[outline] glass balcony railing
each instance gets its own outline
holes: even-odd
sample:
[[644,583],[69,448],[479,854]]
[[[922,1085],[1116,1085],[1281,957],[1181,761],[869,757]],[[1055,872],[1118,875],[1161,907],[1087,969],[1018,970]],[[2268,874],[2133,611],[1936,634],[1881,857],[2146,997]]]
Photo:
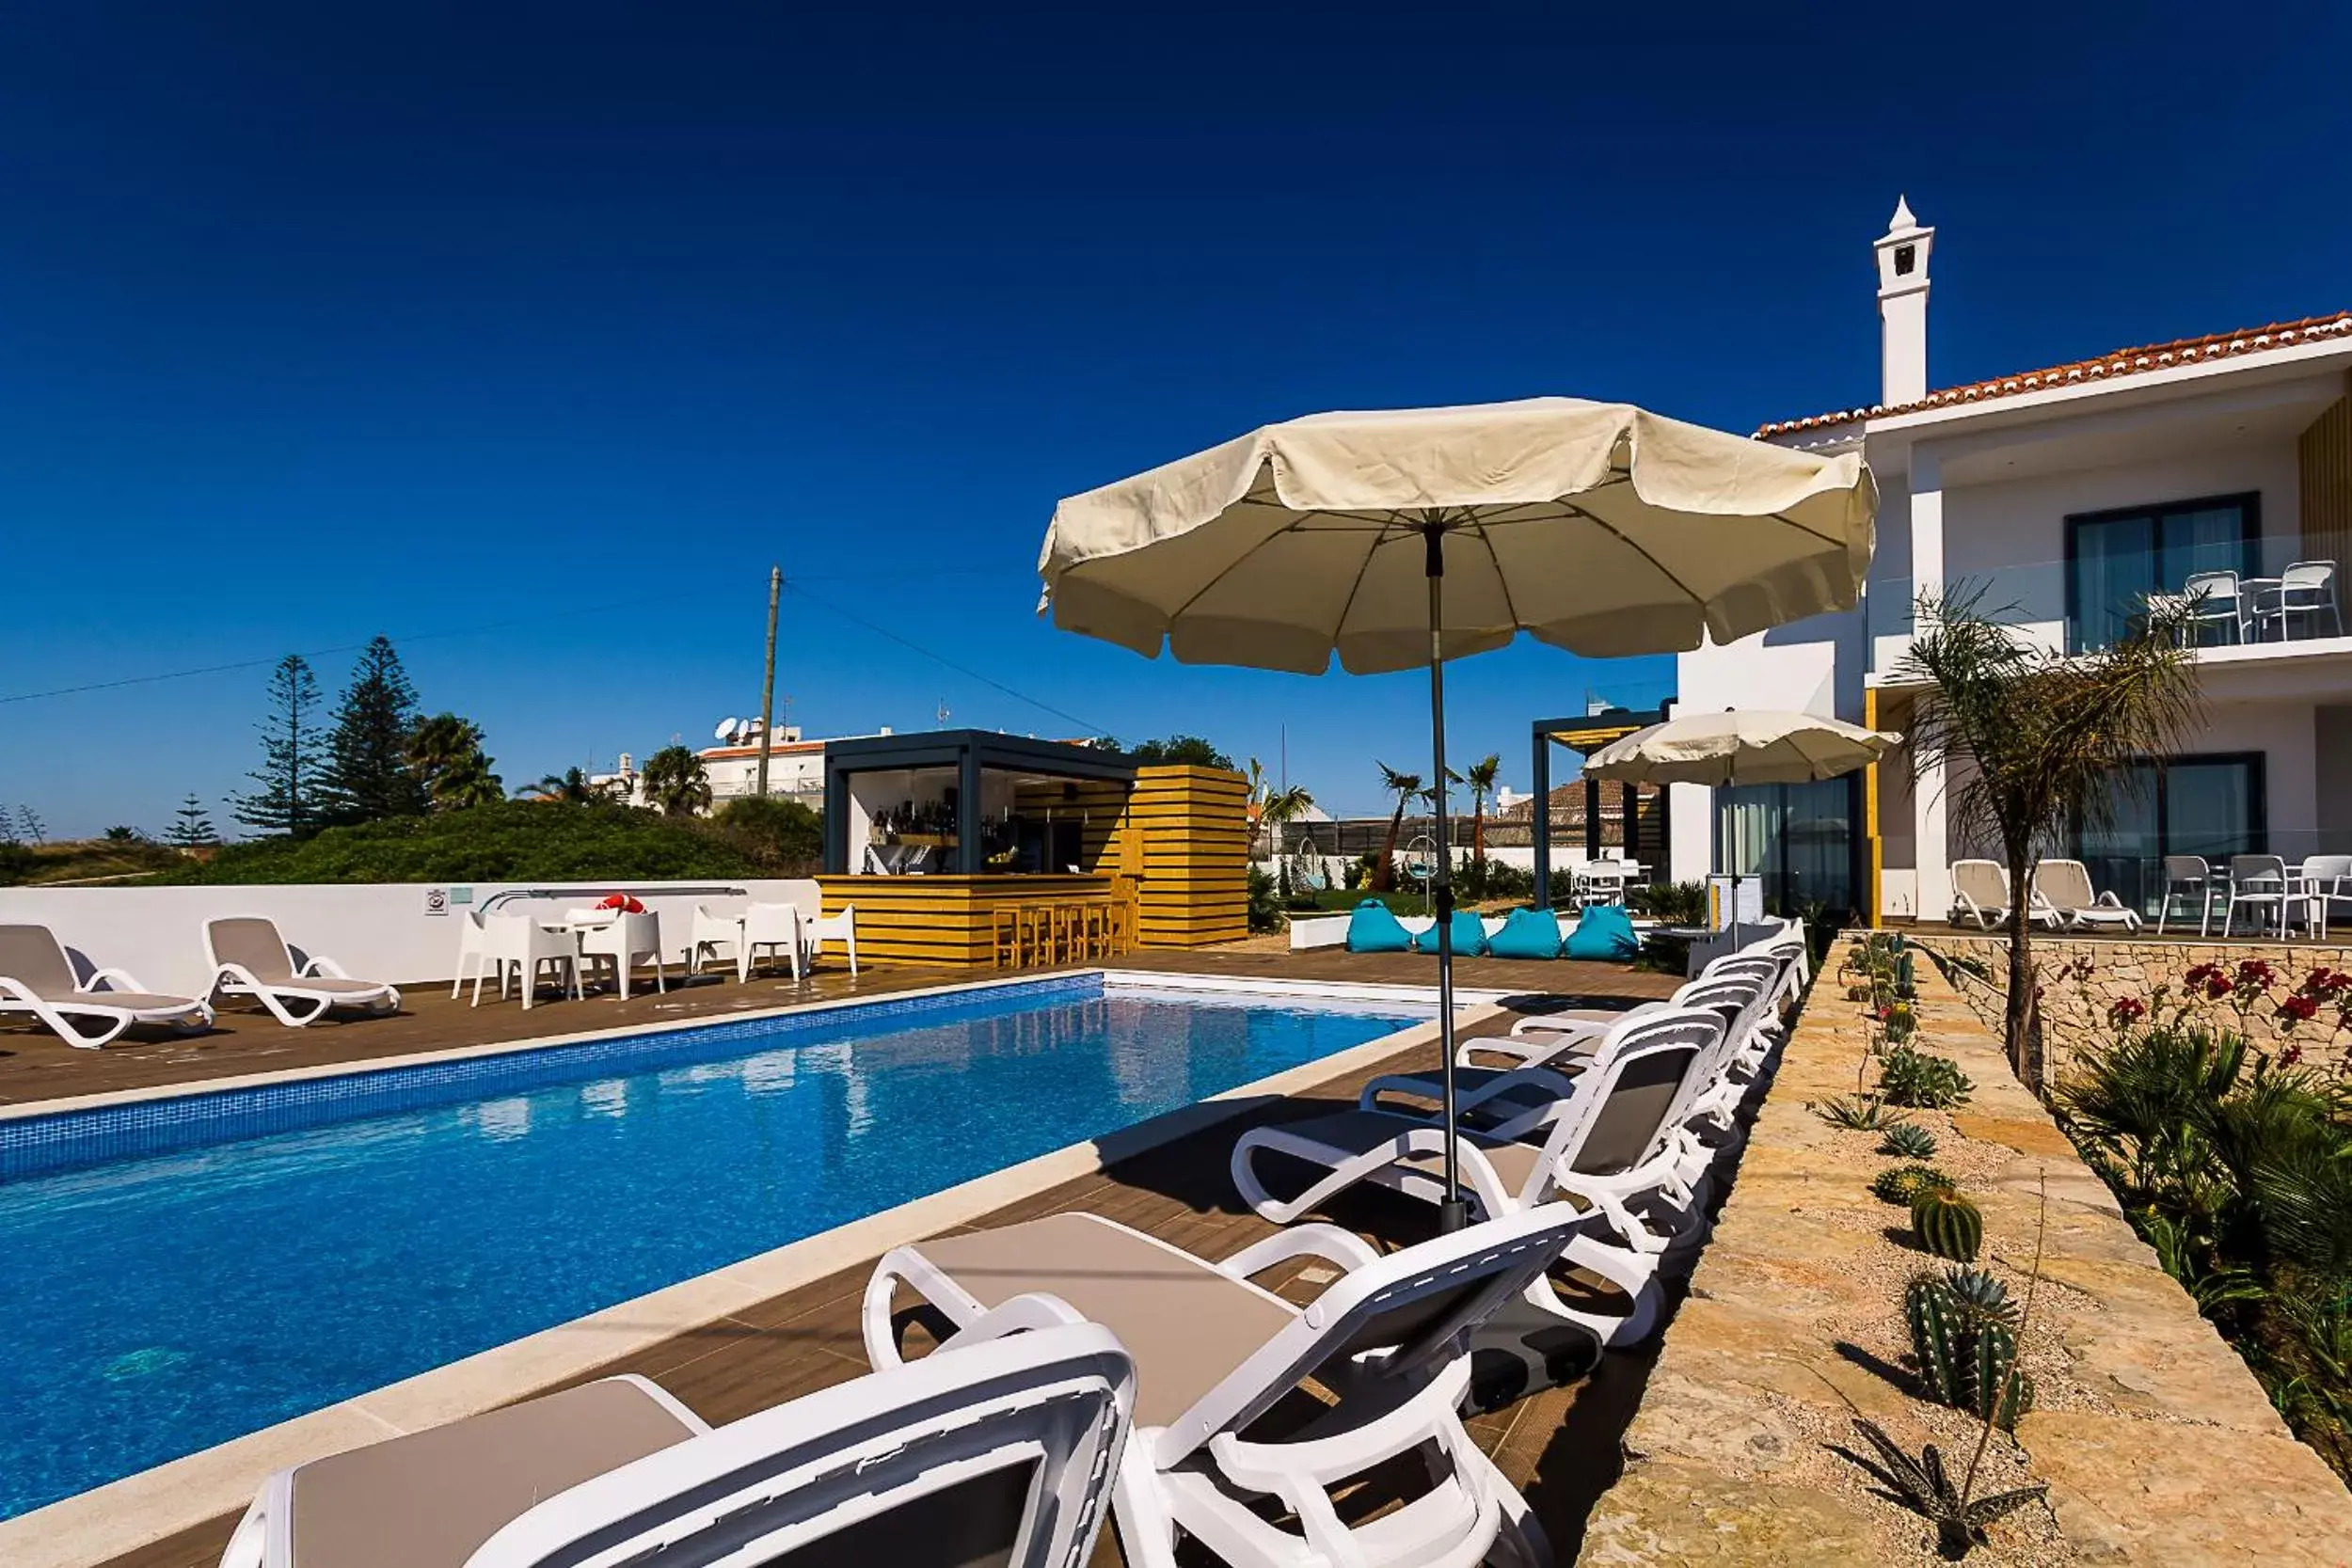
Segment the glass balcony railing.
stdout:
[[[1969,594],[1981,612],[2040,647],[2074,655],[2108,645],[2139,621],[2150,604],[2175,604],[2189,616],[2190,635],[2201,647],[2274,646],[2283,654],[2298,643],[2345,636],[2344,588],[2339,562],[2307,557],[2304,541],[2288,535],[2176,555],[2144,552],[2035,562],[1979,570],[1953,564],[1935,590],[1948,601]],[[1918,584],[1907,576],[1872,578],[1867,592],[1866,619],[1870,672],[1883,679],[1897,678],[1916,630]]]

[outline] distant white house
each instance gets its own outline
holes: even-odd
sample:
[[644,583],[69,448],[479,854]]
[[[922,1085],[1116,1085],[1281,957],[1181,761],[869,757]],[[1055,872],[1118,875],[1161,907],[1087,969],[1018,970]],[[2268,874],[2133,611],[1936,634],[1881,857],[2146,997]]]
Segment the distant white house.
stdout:
[[[825,759],[829,739],[805,739],[798,725],[778,729],[769,743],[768,795],[794,800],[821,813],[825,789]],[[746,736],[699,750],[710,784],[714,809],[755,793],[761,748],[755,720],[743,726]],[[612,791],[631,803],[644,805],[643,776],[633,753],[620,753],[615,771],[591,775],[591,785]],[[888,736],[893,731],[886,726],[875,733]]]
[[[2352,853],[2352,640],[2344,636],[2342,572],[2352,563],[2352,311],[2132,348],[1932,391],[1928,374],[1929,264],[1936,235],[1899,203],[1887,232],[1874,242],[1883,337],[1881,393],[1869,406],[1764,425],[1758,437],[1806,450],[1863,451],[1882,489],[1876,554],[1863,607],[1679,657],[1679,697],[1693,711],[1727,705],[1798,708],[1906,731],[1917,692],[1900,673],[1917,595],[1968,586],[2022,635],[2050,647],[2085,651],[2113,638],[2143,595],[2201,591],[2201,663],[2209,720],[2190,752],[2120,797],[2116,828],[2072,837],[2098,884],[2152,911],[2161,894],[2161,855]],[[1953,842],[1946,781],[1904,753],[1849,782],[1716,793],[1681,785],[1672,806],[1674,875],[1687,878],[1724,863],[1736,811],[1744,858],[1774,895],[1937,920],[1948,911]]]

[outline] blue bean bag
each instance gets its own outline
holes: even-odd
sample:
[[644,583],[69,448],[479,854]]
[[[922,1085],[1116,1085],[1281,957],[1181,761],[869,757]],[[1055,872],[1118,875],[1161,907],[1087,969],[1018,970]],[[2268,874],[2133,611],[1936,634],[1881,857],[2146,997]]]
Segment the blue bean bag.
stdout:
[[1641,951],[1626,910],[1613,906],[1594,906],[1584,909],[1578,925],[1562,947],[1561,956],[1569,958],[1596,960],[1629,960]]
[[1551,911],[1530,909],[1515,909],[1507,914],[1503,927],[1489,940],[1488,950],[1493,957],[1549,960],[1559,957],[1561,940],[1556,917]]
[[[1456,910],[1452,920],[1452,949],[1454,955],[1464,957],[1486,956],[1490,948],[1481,918],[1470,910]],[[1437,929],[1434,923],[1430,929],[1414,939],[1420,951],[1434,955],[1438,950]]]
[[1412,950],[1412,939],[1392,912],[1377,898],[1365,898],[1351,912],[1346,944],[1349,951],[1356,953],[1403,953]]

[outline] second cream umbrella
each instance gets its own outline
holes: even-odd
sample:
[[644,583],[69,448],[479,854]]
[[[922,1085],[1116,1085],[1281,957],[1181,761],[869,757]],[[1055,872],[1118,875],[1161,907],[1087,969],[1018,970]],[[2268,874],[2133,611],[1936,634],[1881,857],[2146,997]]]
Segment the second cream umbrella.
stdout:
[[[1712,787],[1811,782],[1842,776],[1875,761],[1902,739],[1900,734],[1875,731],[1833,719],[1799,712],[1730,709],[1681,715],[1625,736],[1592,754],[1581,770],[1594,778],[1628,784],[1692,784]],[[1735,841],[1732,852],[1732,921],[1737,923],[1741,858]]]

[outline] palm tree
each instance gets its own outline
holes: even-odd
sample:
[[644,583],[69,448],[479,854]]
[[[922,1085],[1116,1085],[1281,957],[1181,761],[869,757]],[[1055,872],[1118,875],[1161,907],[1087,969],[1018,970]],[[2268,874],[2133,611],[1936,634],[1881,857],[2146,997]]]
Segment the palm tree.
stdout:
[[595,798],[596,792],[581,768],[576,766],[568,768],[561,775],[550,774],[519,791],[517,796],[569,804],[587,804]]
[[1381,787],[1396,798],[1380,859],[1374,870],[1371,888],[1375,892],[1391,892],[1394,885],[1394,855],[1405,811],[1408,802],[1426,792],[1422,775],[1398,771],[1382,763],[1375,763],[1382,776]]
[[1472,797],[1473,810],[1473,864],[1483,864],[1485,857],[1483,832],[1485,800],[1496,788],[1502,765],[1500,753],[1489,753],[1468,768],[1467,784]]
[[699,755],[681,744],[673,744],[655,752],[647,759],[642,773],[642,784],[646,800],[665,816],[682,817],[709,808],[712,793],[704,763]]
[[2107,648],[2074,655],[2026,642],[1981,607],[1982,590],[1957,586],[1941,600],[1922,594],[1916,611],[1917,635],[1895,672],[1899,681],[1925,685],[1911,727],[1917,765],[1941,765],[1955,785],[1955,826],[1963,834],[1999,843],[2011,887],[2005,1040],[2013,1069],[2029,1085],[2040,1075],[2029,1051],[2039,1023],[2030,932],[2029,878],[2036,855],[2074,826],[2095,829],[2111,822],[2131,764],[2168,757],[2201,722],[2201,700],[2185,613],[2150,607],[2135,619],[2132,631]]
[[405,757],[437,810],[496,802],[505,799],[502,782],[491,768],[492,759],[483,752],[484,735],[479,725],[453,713],[444,712],[420,721],[409,736]]
[[1261,818],[1273,835],[1273,854],[1279,867],[1280,889],[1285,899],[1290,895],[1289,866],[1286,857],[1283,830],[1291,823],[1302,819],[1314,804],[1312,795],[1302,785],[1294,785],[1266,795],[1261,804]]

